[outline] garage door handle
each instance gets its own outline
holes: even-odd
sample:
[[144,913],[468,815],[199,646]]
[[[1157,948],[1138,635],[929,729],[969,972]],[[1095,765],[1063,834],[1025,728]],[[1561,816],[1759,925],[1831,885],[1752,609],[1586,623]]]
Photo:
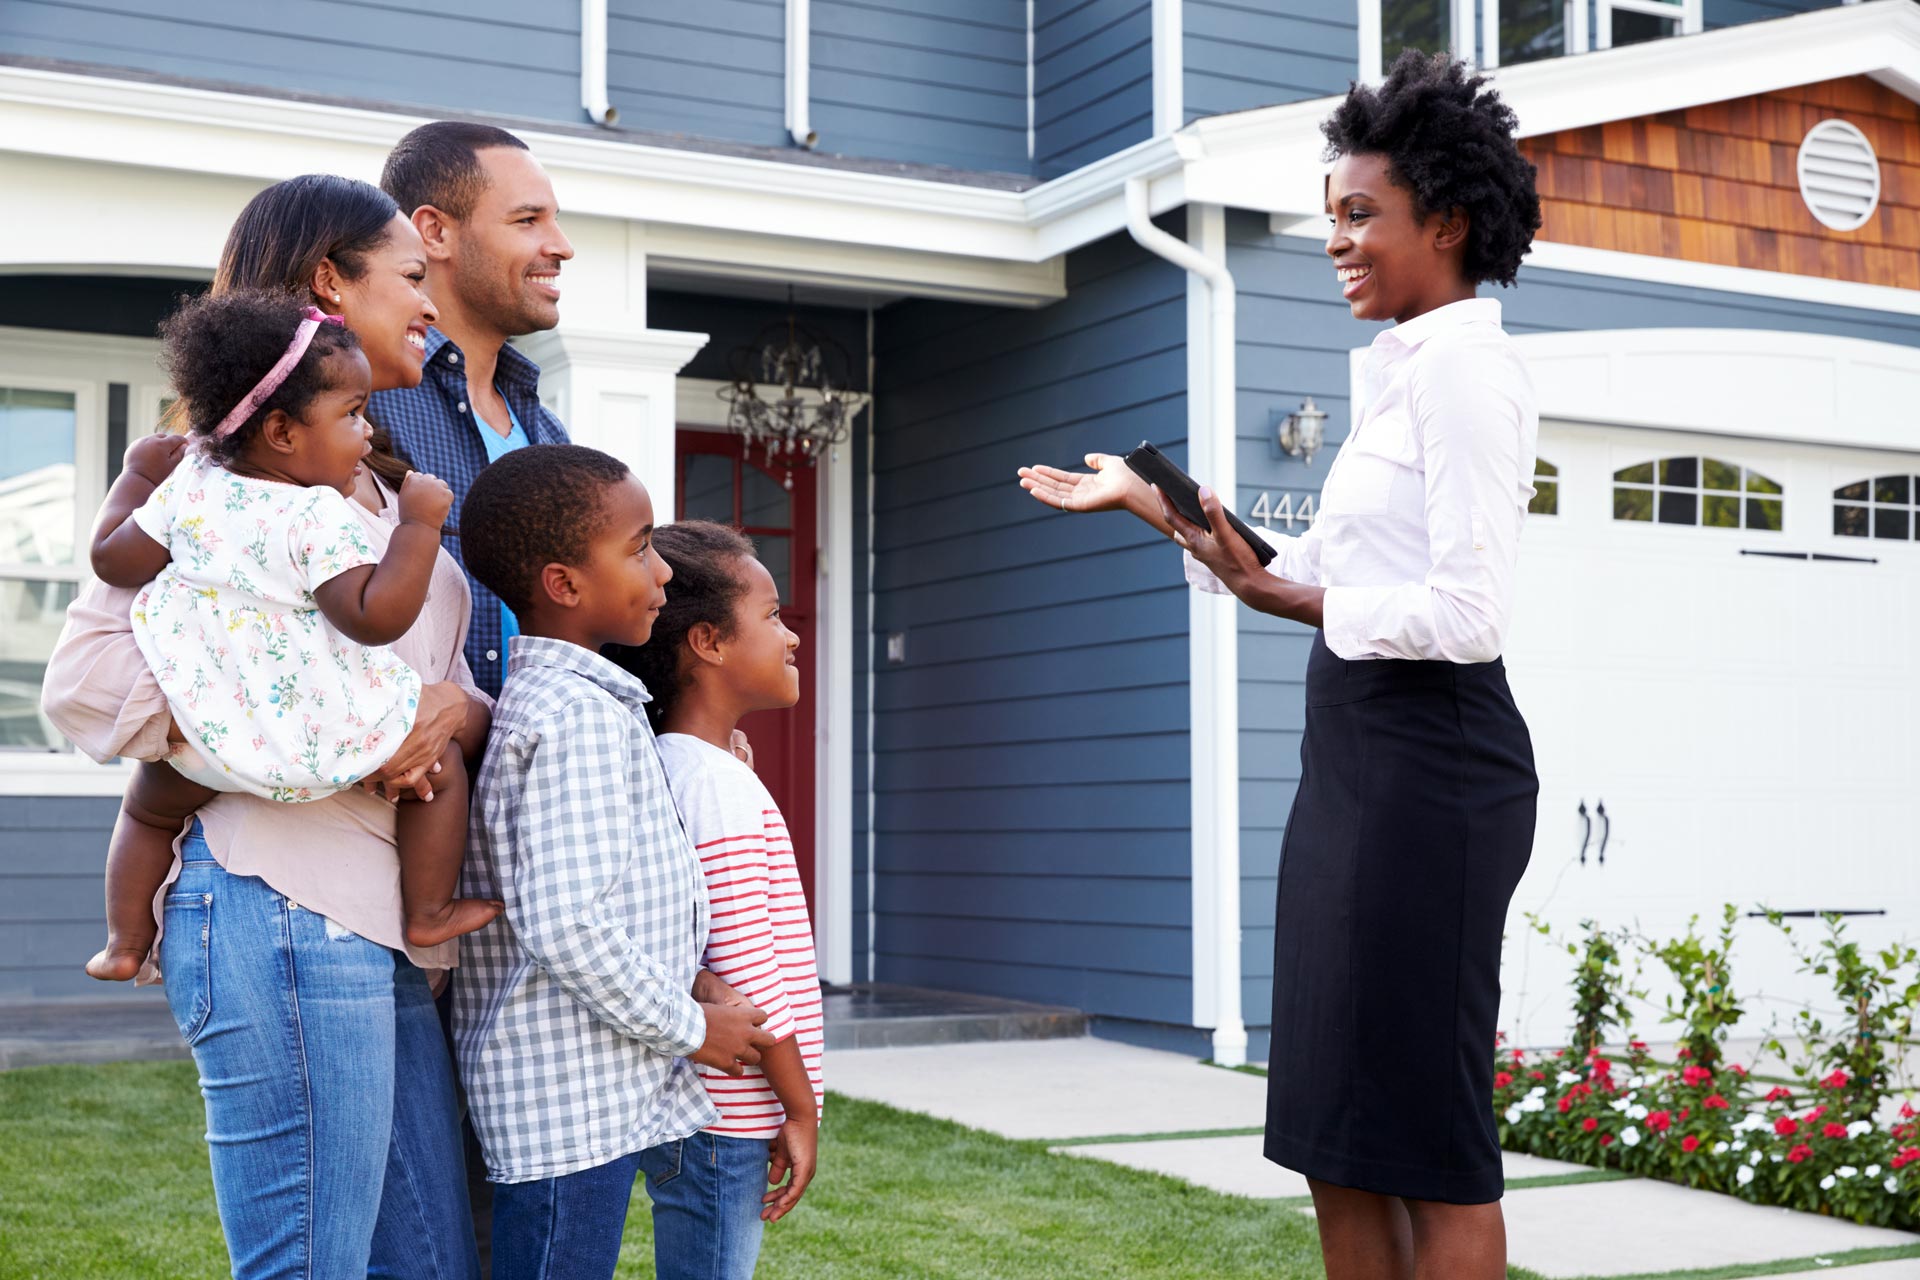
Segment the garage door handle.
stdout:
[[1598,864],[1604,868],[1606,851],[1610,836],[1610,819],[1606,812],[1603,799],[1597,803],[1596,812],[1602,823],[1602,831],[1600,844],[1598,852]]
[[1578,815],[1583,825],[1582,838],[1579,851],[1579,862],[1583,867],[1586,863],[1586,851],[1591,838],[1592,830],[1592,821],[1583,799],[1578,806]]

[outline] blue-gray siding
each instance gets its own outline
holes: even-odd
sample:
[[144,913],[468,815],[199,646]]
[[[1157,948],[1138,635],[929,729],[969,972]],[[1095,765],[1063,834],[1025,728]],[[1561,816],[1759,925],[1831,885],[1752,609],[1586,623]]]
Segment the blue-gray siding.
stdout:
[[876,662],[878,978],[1067,1003],[1100,1015],[1167,1023],[1191,1019],[1186,601],[1176,562],[1135,522],[1075,518],[1039,508],[1013,484],[1016,465],[1033,460],[1072,463],[1088,451],[1146,437],[1185,453],[1185,286],[1182,274],[1121,240],[1107,240],[1070,257],[1068,298],[1037,312],[918,301],[881,314],[877,397],[874,632],[906,634],[906,663]]
[[969,0],[964,6],[921,0],[813,0],[811,11],[811,121],[822,151],[979,170],[1028,172],[1027,35],[1025,0]]
[[[610,0],[608,28],[608,85],[610,102],[620,110],[622,126],[770,146],[785,145],[785,24],[783,0],[701,0],[697,3],[667,3],[663,0]],[[577,81],[569,87],[573,105],[563,118],[580,119],[577,38],[569,67]],[[573,31],[578,32],[578,4],[571,4]]]
[[1151,136],[1153,119],[1153,74],[1151,0],[1036,0],[1034,7],[1034,172],[1041,178],[1054,178]]
[[579,94],[579,5],[571,0],[469,0],[453,11],[350,0],[197,0],[163,5],[148,0],[8,0],[0,6],[0,48],[8,53],[96,63],[157,73],[312,93],[493,114],[582,120]]
[[[1349,351],[1370,344],[1379,327],[1352,319],[1334,284],[1330,264],[1317,241],[1270,235],[1264,218],[1239,213],[1230,221],[1230,264],[1239,292],[1238,501],[1245,514],[1262,494],[1316,497],[1333,454],[1350,427]],[[1310,633],[1301,626],[1240,610],[1244,1001],[1256,1058],[1264,1056],[1271,1001],[1273,914],[1279,848],[1298,779],[1299,736],[1303,725],[1303,680]],[[1920,317],[1525,268],[1517,288],[1482,290],[1503,303],[1505,325],[1511,333],[1650,327],[1770,329],[1840,335],[1920,347]],[[1327,413],[1327,451],[1309,468],[1279,452],[1270,417],[1292,410],[1309,394]]]
[[1184,104],[1187,119],[1341,93],[1358,73],[1357,5],[1316,0],[1185,0],[1183,7]]
[[86,977],[80,966],[105,942],[102,890],[106,846],[119,804],[116,799],[92,797],[0,797],[0,1002],[104,996],[123,999],[136,994],[127,984],[102,984]]

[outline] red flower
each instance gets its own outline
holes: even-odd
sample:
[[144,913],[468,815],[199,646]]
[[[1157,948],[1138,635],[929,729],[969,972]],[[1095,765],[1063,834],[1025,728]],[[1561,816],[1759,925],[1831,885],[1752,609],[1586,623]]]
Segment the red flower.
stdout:
[[1524,1057],[1523,1050],[1516,1048],[1512,1051],[1512,1058],[1517,1062],[1522,1061]]
[[1822,1087],[1834,1089],[1843,1089],[1850,1083],[1850,1079],[1844,1071],[1837,1070],[1819,1082]]
[[1748,1072],[1746,1068],[1738,1064],[1728,1064],[1728,1069],[1743,1077],[1747,1076]]
[[1690,1114],[1690,1108],[1683,1108],[1679,1111],[1677,1119],[1682,1122],[1686,1121]]
[[1790,1090],[1781,1086],[1775,1086],[1765,1096],[1765,1102],[1771,1102],[1785,1100],[1789,1100],[1792,1095]]
[[1598,1120],[1594,1117],[1589,1116],[1584,1119],[1582,1123],[1583,1132],[1594,1132],[1598,1127]]
[[1556,1050],[1554,1056],[1557,1058],[1564,1057],[1566,1050],[1564,1047]]
[[1599,1144],[1604,1147],[1610,1145],[1614,1139],[1612,1134],[1602,1134],[1599,1139]]
[[1702,1104],[1705,1109],[1728,1109],[1730,1105],[1722,1095],[1716,1093],[1708,1096],[1704,1099]]
[[1528,1073],[1531,1078],[1537,1081],[1543,1081],[1547,1078],[1543,1071],[1533,1071]]
[[1496,1089],[1505,1088],[1512,1084],[1513,1078],[1511,1074],[1504,1071],[1496,1073],[1493,1083]]
[[1832,1139],[1843,1139],[1847,1137],[1847,1126],[1837,1123],[1827,1123],[1822,1130],[1823,1136]]
[[1828,1108],[1824,1105],[1820,1105],[1815,1107],[1806,1114],[1805,1119],[1806,1123],[1811,1124],[1819,1119],[1827,1112]]
[[1597,1050],[1592,1060],[1592,1070],[1599,1074],[1606,1074],[1610,1073],[1611,1064],[1609,1060],[1599,1056]]
[[1652,1112],[1646,1116],[1645,1123],[1648,1129],[1658,1132],[1666,1131],[1672,1123],[1672,1118],[1669,1112],[1663,1110]]
[[1557,1107],[1559,1112],[1563,1114],[1567,1113],[1571,1110],[1574,1100],[1573,1095],[1570,1093],[1561,1097],[1558,1101]]
[[1920,1147],[1906,1147],[1898,1152],[1891,1162],[1892,1167],[1897,1170],[1920,1160]]
[[1910,1102],[1903,1102],[1899,1113],[1902,1119],[1911,1119],[1915,1118],[1917,1113]]
[[1646,1042],[1638,1040],[1629,1040],[1629,1048],[1635,1051],[1644,1051],[1648,1047]]
[[1792,1117],[1782,1116],[1775,1121],[1774,1128],[1776,1134],[1783,1137],[1792,1135],[1798,1132],[1799,1126]]
[[1700,1144],[1700,1140],[1696,1135],[1688,1134],[1682,1140],[1681,1144],[1682,1150],[1688,1153],[1694,1152]]
[[1682,1072],[1683,1079],[1688,1086],[1695,1087],[1711,1079],[1714,1074],[1711,1070],[1702,1066],[1688,1065]]
[[1800,1144],[1793,1147],[1786,1155],[1786,1161],[1790,1163],[1802,1163],[1813,1155],[1813,1149],[1805,1144]]
[[1681,1046],[1676,1051],[1676,1056],[1680,1058],[1687,1058],[1691,1057],[1690,1049],[1685,1046]]

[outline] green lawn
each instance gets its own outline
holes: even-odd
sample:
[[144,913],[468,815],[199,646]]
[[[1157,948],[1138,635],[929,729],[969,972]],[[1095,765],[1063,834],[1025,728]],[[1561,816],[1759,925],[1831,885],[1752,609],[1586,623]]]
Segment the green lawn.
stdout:
[[[1312,1221],[1287,1208],[1224,1196],[1168,1178],[1047,1152],[1041,1144],[1012,1142],[955,1125],[835,1096],[829,1099],[820,1175],[799,1210],[769,1230],[761,1274],[824,1280],[894,1277],[1018,1278],[1123,1277],[1306,1280],[1322,1276]],[[140,1280],[225,1275],[226,1268],[201,1137],[204,1126],[191,1063],[36,1068],[0,1073],[0,1275],[10,1280],[136,1277]],[[652,1276],[645,1193],[637,1191],[620,1275]]]

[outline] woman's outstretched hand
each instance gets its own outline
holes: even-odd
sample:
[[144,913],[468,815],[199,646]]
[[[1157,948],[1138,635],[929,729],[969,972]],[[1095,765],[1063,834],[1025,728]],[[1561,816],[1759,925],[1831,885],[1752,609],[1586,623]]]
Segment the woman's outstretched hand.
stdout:
[[1021,486],[1044,505],[1072,513],[1129,510],[1144,516],[1153,509],[1146,484],[1126,466],[1123,458],[1113,454],[1092,453],[1085,456],[1085,464],[1096,469],[1091,473],[1075,473],[1044,465],[1021,467],[1018,472]]

